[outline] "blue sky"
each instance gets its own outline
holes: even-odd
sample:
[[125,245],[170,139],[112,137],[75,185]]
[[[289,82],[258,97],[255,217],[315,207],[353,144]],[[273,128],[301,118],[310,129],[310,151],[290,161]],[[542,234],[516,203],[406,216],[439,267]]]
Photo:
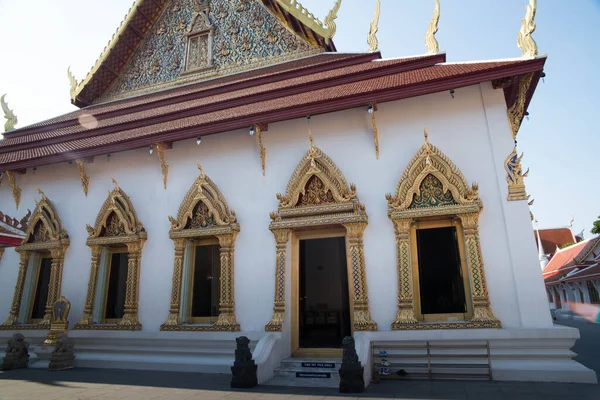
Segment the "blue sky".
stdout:
[[[546,82],[539,85],[529,110],[531,118],[523,124],[518,138],[520,151],[525,151],[524,166],[532,169],[526,182],[528,191],[536,201],[532,209],[542,227],[567,226],[573,216],[575,232],[585,229],[587,238],[593,222],[600,213],[600,189],[597,162],[600,140],[594,121],[600,105],[600,54],[596,40],[600,35],[600,0],[538,0],[537,30],[534,36],[539,46],[540,54],[548,54]],[[79,79],[85,76],[120,23],[131,4],[132,0],[32,0],[26,1],[0,0],[0,24],[3,34],[3,48],[0,53],[0,94],[8,93],[7,99],[19,118],[22,126],[73,110],[69,100],[66,70],[69,65]],[[516,37],[528,0],[441,0],[442,9],[438,39],[450,62],[518,57],[521,51],[516,47]],[[379,37],[382,54],[386,58],[421,54],[425,52],[424,37],[434,6],[433,0],[381,0],[382,8]],[[375,0],[344,0],[337,23],[338,30],[335,41],[339,52],[367,51],[366,38],[375,7]],[[335,0],[302,0],[303,5],[323,20]]]

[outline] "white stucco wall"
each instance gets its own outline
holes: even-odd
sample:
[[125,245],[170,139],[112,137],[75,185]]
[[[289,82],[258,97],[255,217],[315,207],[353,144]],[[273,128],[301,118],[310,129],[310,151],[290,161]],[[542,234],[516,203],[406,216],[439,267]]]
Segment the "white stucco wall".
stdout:
[[[146,148],[112,155],[110,159],[99,157],[85,168],[91,179],[88,198],[82,192],[77,167],[67,163],[39,168],[16,178],[23,191],[20,209],[16,211],[8,181],[0,189],[0,210],[19,219],[29,209],[34,210],[38,185],[54,204],[71,239],[64,266],[62,292],[72,303],[71,323],[77,322],[82,315],[90,271],[90,249],[84,244],[87,237],[85,224],[93,224],[114,178],[129,196],[148,233],[142,256],[139,317],[145,332],[157,331],[168,315],[173,269],[174,243],[167,237],[170,226],[167,215],[175,216],[185,194],[198,174],[195,161],[200,161],[206,172],[222,191],[231,207],[236,210],[241,228],[235,247],[235,289],[237,318],[244,332],[262,332],[272,313],[275,273],[275,241],[269,229],[269,213],[277,208],[276,192],[284,193],[289,178],[309,146],[306,119],[271,124],[263,139],[267,152],[267,175],[263,178],[256,139],[243,130],[204,137],[200,146],[193,140],[177,142],[165,154],[169,167],[169,189],[164,189],[157,155],[150,156]],[[513,149],[502,91],[492,89],[490,83],[457,90],[453,100],[447,92],[379,105],[377,116],[381,147],[380,159],[376,160],[369,114],[363,108],[314,117],[311,122],[316,145],[331,157],[349,181],[356,184],[359,198],[366,206],[369,224],[364,236],[367,280],[372,316],[382,331],[389,330],[397,311],[396,249],[393,226],[387,215],[386,193],[393,192],[404,169],[423,142],[423,127],[427,126],[431,142],[453,160],[470,182],[478,181],[484,207],[480,220],[481,243],[492,309],[505,327],[550,327],[551,322],[526,202],[506,202],[507,191],[503,162]],[[18,268],[18,254],[9,248],[0,262],[0,320],[4,321],[9,314]],[[288,311],[291,298],[288,273]],[[289,331],[289,314],[285,331]]]

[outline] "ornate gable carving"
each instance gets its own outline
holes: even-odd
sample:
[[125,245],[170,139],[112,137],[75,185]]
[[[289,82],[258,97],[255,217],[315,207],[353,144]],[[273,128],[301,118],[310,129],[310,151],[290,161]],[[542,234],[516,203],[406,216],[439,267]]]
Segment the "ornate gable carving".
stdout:
[[69,237],[66,230],[62,227],[59,216],[53,204],[39,188],[38,191],[42,197],[41,201],[36,201],[36,207],[33,213],[27,229],[23,243],[40,245],[41,244],[50,244],[65,241],[67,245]]
[[291,32],[257,0],[172,0],[158,19],[120,75],[111,86],[96,102],[102,102],[156,90],[162,88],[197,81],[205,78],[232,73],[323,52],[324,48],[304,41]]
[[228,232],[239,231],[239,226],[236,215],[234,210],[230,210],[224,197],[217,186],[204,172],[200,164],[198,164],[200,175],[188,191],[178,211],[177,218],[169,217],[171,224],[171,229],[170,234],[171,238],[201,236],[227,233]]
[[482,204],[478,196],[478,186],[475,182],[470,188],[465,177],[451,160],[437,148],[429,143],[427,132],[425,130],[425,142],[409,163],[399,181],[394,195],[389,194],[386,196],[390,213],[405,211],[411,209],[418,209],[434,207],[446,207],[471,206],[480,209]]
[[114,188],[109,194],[100,211],[97,217],[94,227],[86,226],[89,235],[88,240],[88,245],[97,244],[105,244],[106,241],[118,243],[123,242],[136,241],[148,237],[142,224],[138,219],[134,208],[128,196],[119,186],[117,182],[113,178]]
[[[278,229],[279,223],[286,219],[304,217],[312,221],[297,220],[298,224],[307,223],[317,225],[327,222],[336,223],[335,220],[345,217],[366,222],[367,218],[364,206],[358,201],[355,184],[348,184],[344,176],[332,160],[320,149],[313,144],[296,168],[289,181],[285,195],[277,194],[279,202],[278,211],[270,215],[273,220],[272,229]],[[326,215],[330,217],[318,219]]]

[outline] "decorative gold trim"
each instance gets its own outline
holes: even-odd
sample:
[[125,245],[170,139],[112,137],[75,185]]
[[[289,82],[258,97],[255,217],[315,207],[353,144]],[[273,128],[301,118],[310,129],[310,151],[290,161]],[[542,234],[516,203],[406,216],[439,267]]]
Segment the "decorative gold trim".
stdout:
[[524,182],[524,178],[528,177],[529,170],[523,173],[521,162],[524,155],[518,156],[517,150],[517,146],[515,145],[512,153],[508,157],[505,162],[505,169],[507,173],[506,179],[508,184],[508,201],[529,200],[530,196],[527,195]]
[[519,87],[516,101],[515,102],[508,111],[508,117],[514,141],[517,139],[518,132],[526,112],[526,108],[527,94],[533,80],[533,72],[521,77],[519,83]]
[[6,248],[2,247],[0,249],[0,262],[1,262],[5,249]]
[[71,71],[71,67],[68,67],[67,72],[68,77],[70,85],[70,96],[73,101],[80,90],[80,84],[75,77]]
[[285,195],[277,194],[279,205],[277,212],[271,213],[270,229],[273,233],[277,242],[274,310],[272,320],[264,327],[267,332],[282,332],[285,315],[285,274],[287,245],[291,230],[302,228],[320,226],[343,225],[348,233],[347,249],[351,262],[348,267],[352,270],[353,294],[353,325],[355,331],[378,330],[370,315],[365,272],[364,246],[362,240],[362,236],[368,221],[364,205],[358,201],[355,185],[349,185],[341,172],[332,160],[321,150],[314,145],[312,134],[309,129],[311,147],[296,168],[289,181]]
[[255,128],[257,136],[257,141],[259,149],[259,153],[260,153],[263,176],[266,176],[266,150],[263,145],[262,136],[262,128],[260,125],[256,125]]
[[71,309],[71,302],[61,295],[53,304],[51,317],[50,330],[42,346],[55,346],[57,342],[57,339],[60,334],[64,334],[68,331],[69,325],[68,317]]
[[[240,327],[235,316],[234,283],[234,246],[237,235],[240,229],[234,209],[230,210],[224,197],[216,185],[204,172],[199,162],[198,164],[200,175],[188,191],[178,211],[177,218],[169,217],[171,223],[170,238],[174,241],[175,247],[174,270],[172,284],[172,292],[169,316],[166,322],[159,328],[163,331],[239,331]],[[180,317],[181,292],[183,275],[183,264],[186,242],[190,239],[197,239],[215,237],[219,240],[221,269],[219,318],[214,325],[205,326],[182,324]],[[202,220],[198,220],[195,215],[196,209],[202,205],[207,211]]]
[[6,132],[12,131],[18,123],[18,119],[12,110],[9,109],[8,105],[5,100],[6,94],[4,94],[0,99],[0,105],[4,113],[4,118],[7,120],[4,127]]
[[[502,325],[494,316],[490,308],[479,240],[478,225],[478,217],[483,205],[478,195],[478,185],[474,183],[469,187],[465,178],[453,162],[437,148],[429,143],[427,131],[425,130],[425,143],[417,152],[408,165],[398,183],[394,197],[390,194],[386,195],[388,203],[388,215],[394,224],[396,234],[397,250],[398,300],[398,311],[396,319],[392,325],[392,330],[437,329],[443,328],[431,328],[419,322],[415,310],[415,297],[411,249],[414,240],[410,234],[411,226],[418,218],[443,216],[460,218],[464,232],[465,248],[472,300],[473,316],[469,322],[469,327],[488,328],[493,327],[498,328]],[[453,204],[422,207],[415,207],[412,200],[421,195],[421,183],[430,175],[434,176],[441,184],[443,193],[451,193]],[[457,324],[435,324],[435,326],[454,326]],[[457,328],[464,326],[458,323]]]
[[376,158],[379,159],[380,152],[379,139],[379,133],[376,122],[376,118],[375,114],[378,108],[374,105],[372,105],[371,112],[372,125],[374,137],[375,149],[376,154]]
[[22,190],[18,187],[14,173],[10,171],[6,171],[5,173],[10,183],[14,200],[17,208],[19,207]]
[[534,57],[538,56],[538,46],[532,35],[536,29],[535,19],[537,8],[537,0],[529,0],[529,3],[526,8],[526,15],[524,19],[522,19],[522,25],[518,34],[517,45],[522,51],[522,57]]
[[[147,234],[142,224],[139,220],[130,199],[113,177],[114,190],[108,192],[108,196],[101,208],[93,228],[89,225],[86,226],[89,236],[85,244],[92,250],[92,256],[90,270],[90,276],[83,315],[80,321],[75,325],[74,329],[95,330],[142,330],[138,317],[139,283],[142,248],[147,238]],[[92,317],[95,305],[94,300],[98,278],[98,270],[102,248],[110,246],[127,246],[128,262],[124,316],[116,325],[95,323]]]
[[157,151],[158,158],[159,158],[162,175],[163,176],[164,188],[167,189],[168,177],[168,173],[169,167],[165,160],[164,153],[164,146],[160,143],[155,145],[155,147]]
[[427,54],[433,55],[439,53],[439,45],[437,40],[434,35],[439,31],[440,9],[440,4],[439,0],[434,0],[435,4],[434,13],[431,21],[427,30],[425,44],[427,48]]
[[20,255],[20,263],[16,285],[9,317],[4,323],[2,329],[21,329],[26,321],[17,321],[22,299],[29,260],[33,252],[49,251],[52,259],[48,295],[43,322],[35,326],[43,326],[46,330],[49,325],[54,302],[59,298],[61,290],[62,274],[65,253],[70,243],[69,237],[66,231],[62,226],[59,216],[53,204],[40,189],[37,190],[43,198],[38,202],[28,225],[22,245],[14,248]]
[[90,180],[90,176],[86,175],[85,170],[84,161],[80,159],[76,159],[75,161],[78,167],[81,181],[82,187],[87,198]]
[[381,8],[380,0],[376,0],[376,7],[373,21],[372,21],[368,38],[367,42],[369,46],[369,51],[374,52],[378,51],[379,47],[379,43],[377,38],[377,34],[379,29],[379,23]]
[[337,28],[335,22],[336,21],[342,0],[337,0],[332,9],[328,14],[324,21],[324,24],[304,7],[296,0],[276,0],[280,7],[289,13],[295,18],[319,35],[326,39],[328,43],[335,36]]

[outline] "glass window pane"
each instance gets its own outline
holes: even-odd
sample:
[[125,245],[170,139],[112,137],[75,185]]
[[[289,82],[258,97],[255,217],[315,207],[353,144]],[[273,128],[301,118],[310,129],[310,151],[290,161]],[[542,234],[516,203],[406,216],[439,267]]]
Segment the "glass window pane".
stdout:
[[219,313],[220,279],[220,258],[218,245],[212,245],[208,246],[197,246],[195,252],[195,258],[192,293],[192,299],[191,316],[194,318],[203,318],[218,317]]
[[108,286],[105,313],[105,319],[120,319],[124,317],[124,312],[126,285],[128,262],[128,253],[113,253],[111,257],[111,262],[109,274]]
[[45,308],[48,296],[49,283],[51,272],[51,265],[52,261],[51,258],[42,258],[39,268],[38,277],[35,288],[35,293],[31,317],[31,319],[43,319],[45,312]]

